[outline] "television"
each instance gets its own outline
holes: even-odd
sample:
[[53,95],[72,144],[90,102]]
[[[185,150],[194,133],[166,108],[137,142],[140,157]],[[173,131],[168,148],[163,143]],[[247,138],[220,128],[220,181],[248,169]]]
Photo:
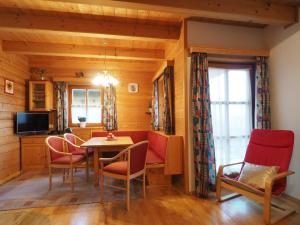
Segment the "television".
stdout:
[[18,134],[27,134],[44,133],[48,132],[49,128],[49,114],[47,113],[31,113],[23,112],[19,112],[16,114],[15,121],[15,132]]

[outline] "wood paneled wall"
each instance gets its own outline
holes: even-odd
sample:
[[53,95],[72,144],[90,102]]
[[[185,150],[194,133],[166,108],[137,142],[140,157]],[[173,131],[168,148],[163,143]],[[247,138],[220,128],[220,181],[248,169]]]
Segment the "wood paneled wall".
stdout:
[[188,53],[186,43],[186,23],[182,23],[181,32],[179,41],[175,45],[170,47],[166,52],[167,58],[169,60],[174,60],[174,85],[175,99],[174,103],[175,111],[175,134],[183,137],[184,143],[183,153],[184,175],[184,181],[185,191],[188,192],[189,190],[189,177],[188,142],[187,122],[188,118],[187,113],[187,96],[186,92],[187,84],[187,59]]
[[[149,130],[151,127],[151,115],[147,114],[149,106],[152,96],[152,81],[153,73],[132,71],[133,72],[125,71],[112,71],[114,77],[119,80],[120,84],[116,87],[117,101],[117,108],[118,130]],[[77,70],[82,71],[85,75],[85,77],[81,79],[75,78],[75,72],[71,70],[60,68],[51,68],[43,67],[47,70],[46,74],[49,79],[56,79],[68,81],[73,85],[78,85],[82,84],[87,85],[91,85],[91,81],[94,76],[101,70],[96,70],[92,67],[87,70]],[[128,93],[128,83],[137,83],[139,87],[138,93]]]
[[[13,120],[14,113],[20,111],[25,111],[25,79],[28,79],[28,62],[26,57],[22,57],[2,52],[1,39],[0,41],[0,184],[4,182],[17,175],[20,171],[20,142],[18,136],[14,135]],[[6,94],[4,92],[4,87],[5,79],[8,79],[14,81],[14,95]]]
[[[117,106],[118,126],[119,130],[147,130],[151,129],[151,115],[147,114],[149,106],[152,96],[152,75],[144,74],[140,74],[124,75],[120,72],[121,73],[115,75],[117,79],[119,79],[120,83],[116,90],[117,98]],[[128,93],[128,83],[138,83],[139,87],[139,93]]]

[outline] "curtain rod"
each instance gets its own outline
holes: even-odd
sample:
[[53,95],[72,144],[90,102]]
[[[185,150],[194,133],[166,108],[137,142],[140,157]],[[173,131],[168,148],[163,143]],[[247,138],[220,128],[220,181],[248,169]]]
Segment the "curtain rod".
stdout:
[[204,46],[205,45],[201,46],[197,45],[198,46],[190,46],[189,51],[191,52],[189,53],[195,52],[199,52],[215,54],[229,55],[242,56],[263,56],[268,57],[269,55],[269,50],[265,49],[243,49],[227,48],[223,48]]

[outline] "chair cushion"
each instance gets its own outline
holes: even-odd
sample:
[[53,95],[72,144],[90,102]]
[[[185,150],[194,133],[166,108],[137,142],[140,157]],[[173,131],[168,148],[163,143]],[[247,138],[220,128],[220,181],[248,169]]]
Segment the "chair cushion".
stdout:
[[244,165],[238,181],[242,182],[251,186],[258,189],[265,189],[265,184],[266,180],[272,177],[277,174],[279,167],[275,166],[265,166],[247,163],[244,164],[246,165]]
[[164,164],[164,160],[154,151],[152,149],[148,148],[146,162],[146,164]]
[[57,158],[51,162],[54,164],[68,164],[72,163],[70,162],[75,163],[79,162],[84,159],[84,156],[82,155],[72,155],[72,161],[70,160],[70,156],[64,156]]
[[114,162],[104,167],[103,170],[107,172],[121,175],[127,175],[127,168],[128,166],[127,161],[116,161],[118,162]]

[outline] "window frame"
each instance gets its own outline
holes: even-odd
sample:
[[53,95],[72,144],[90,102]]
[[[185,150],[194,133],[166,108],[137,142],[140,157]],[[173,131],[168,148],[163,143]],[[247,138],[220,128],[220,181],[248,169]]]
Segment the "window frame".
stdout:
[[[103,127],[103,118],[104,106],[103,108],[104,102],[104,90],[102,87],[98,87],[90,85],[69,85],[68,88],[68,103],[69,101],[68,108],[68,123],[69,127],[78,127],[79,125],[79,123],[73,123],[72,120],[72,90],[75,89],[83,89],[87,90],[92,89],[96,89],[100,90],[102,110],[101,108],[102,113],[101,116],[102,116],[101,121],[101,123],[90,123],[86,122],[86,126],[89,127]],[[88,107],[87,95],[86,93],[86,111]]]

